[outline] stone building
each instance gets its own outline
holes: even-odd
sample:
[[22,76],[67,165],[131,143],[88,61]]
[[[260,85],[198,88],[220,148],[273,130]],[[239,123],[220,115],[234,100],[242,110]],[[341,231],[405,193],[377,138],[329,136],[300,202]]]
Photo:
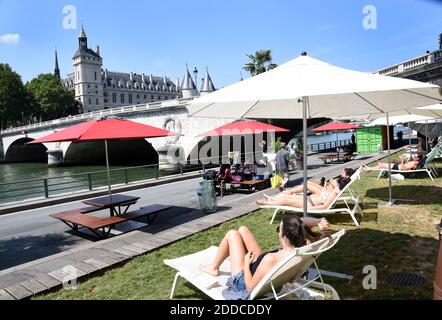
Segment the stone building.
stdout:
[[[187,70],[181,86],[179,79],[174,82],[165,76],[160,77],[149,74],[123,73],[110,71],[107,69],[103,69],[103,60],[98,45],[95,51],[88,47],[88,38],[82,26],[78,41],[78,48],[73,58],[74,72],[61,81],[75,94],[76,100],[83,112],[87,112],[118,107],[184,98],[192,98],[200,95],[188,70]],[[207,71],[200,94],[206,94],[216,90]],[[60,71],[58,64],[58,58],[56,53],[56,60],[55,75],[59,77]]]
[[430,83],[442,86],[442,33],[439,36],[439,49],[432,51],[428,51],[423,55],[389,67],[376,72],[376,74],[397,77]]

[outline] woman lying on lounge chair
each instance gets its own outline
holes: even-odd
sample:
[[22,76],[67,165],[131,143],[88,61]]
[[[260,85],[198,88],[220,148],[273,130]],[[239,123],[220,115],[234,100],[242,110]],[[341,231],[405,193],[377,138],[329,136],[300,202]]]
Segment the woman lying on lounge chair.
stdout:
[[422,154],[418,153],[418,154],[413,155],[412,159],[407,162],[406,160],[406,156],[408,155],[403,155],[401,158],[401,162],[399,163],[384,163],[378,162],[376,169],[375,167],[374,169],[366,166],[363,166],[363,171],[368,172],[370,172],[374,170],[387,170],[391,167],[391,170],[400,171],[412,171],[418,169],[421,164],[422,158],[423,158]]
[[[330,207],[330,206],[336,199],[347,184],[351,182],[350,178],[341,177],[337,180],[332,180],[330,185],[329,185],[323,189],[321,186],[321,191],[318,193],[314,193],[308,197],[308,209],[313,210],[324,210]],[[264,206],[286,206],[303,209],[304,204],[304,200],[303,195],[285,195],[285,196],[276,198],[265,196],[267,198],[264,200],[256,200],[257,205]],[[310,189],[313,191],[320,191],[318,190]],[[303,189],[300,191],[303,192]]]
[[324,238],[325,234],[312,232],[311,228],[317,226],[322,230],[328,229],[329,225],[327,219],[322,219],[306,218],[303,220],[296,216],[285,216],[277,229],[281,249],[272,252],[264,253],[258,243],[256,239],[249,229],[243,226],[237,230],[232,230],[227,233],[220,245],[214,261],[208,265],[204,265],[200,266],[200,270],[214,276],[218,276],[220,267],[225,260],[230,257],[231,271],[232,278],[230,280],[236,292],[251,292],[261,280],[275,265],[295,248],[301,247]]
[[[309,193],[314,194],[319,194],[322,192],[327,191],[325,186],[324,187],[323,183],[319,184],[315,182],[311,181],[308,181],[308,186],[307,184],[308,191]],[[282,192],[282,195],[287,196],[289,196],[302,193],[304,192],[304,187],[305,186],[302,185],[295,187]],[[355,172],[356,171],[350,168],[347,168],[342,171],[340,177],[347,178],[351,178]],[[322,178],[324,183],[325,184],[325,178]]]

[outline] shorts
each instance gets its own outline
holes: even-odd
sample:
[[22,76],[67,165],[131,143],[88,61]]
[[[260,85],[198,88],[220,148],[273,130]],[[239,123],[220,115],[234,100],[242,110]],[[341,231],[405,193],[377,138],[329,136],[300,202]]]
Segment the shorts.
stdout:
[[392,170],[396,170],[396,171],[400,170],[399,165],[400,164],[395,164],[392,168]]
[[244,272],[239,272],[233,279],[233,285],[234,285],[236,290],[239,291],[246,291],[245,277]]

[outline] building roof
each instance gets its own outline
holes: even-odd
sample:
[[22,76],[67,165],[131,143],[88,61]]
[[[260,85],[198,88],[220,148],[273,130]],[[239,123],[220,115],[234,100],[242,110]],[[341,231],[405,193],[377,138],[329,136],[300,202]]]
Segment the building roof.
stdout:
[[[117,82],[121,81],[126,84],[127,82],[143,84],[142,83],[148,84],[146,85],[152,84],[153,86],[157,85],[164,86],[164,77],[160,77],[152,76],[153,83],[150,82],[150,76],[144,75],[144,83],[143,81],[143,75],[133,73],[132,76],[133,82],[131,79],[131,73],[125,73],[117,72],[107,71],[103,73],[103,82],[110,86],[112,80]],[[175,84],[170,80],[166,78],[167,83],[166,84],[167,86],[171,86],[175,89]],[[105,76],[107,73],[107,79]]]
[[202,85],[201,92],[207,92],[205,93],[212,92],[216,91],[215,87],[209,74],[208,69],[206,66],[206,75],[205,77]]
[[191,76],[187,66],[186,67],[186,71],[181,88],[183,90],[196,90],[196,87],[194,82]]

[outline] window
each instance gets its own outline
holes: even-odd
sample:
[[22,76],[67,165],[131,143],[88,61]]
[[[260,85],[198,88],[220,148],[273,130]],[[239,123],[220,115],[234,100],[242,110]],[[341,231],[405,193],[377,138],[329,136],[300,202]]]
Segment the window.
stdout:
[[94,74],[95,78],[95,82],[97,79],[97,72],[95,70]]
[[92,101],[90,97],[88,100],[89,105],[93,104],[92,103]]
[[158,96],[158,100],[161,100],[161,96]]
[[96,98],[96,103],[97,107],[99,104],[99,100],[100,99]]
[[154,95],[151,95],[151,99],[153,102],[154,98]]
[[124,94],[122,94],[124,93],[120,94],[120,100],[123,105],[125,99],[124,98]]
[[132,104],[133,103],[132,94],[129,94],[128,98],[129,96],[129,104]]
[[107,104],[108,103],[108,99],[104,99],[104,103]]
[[140,99],[140,95],[138,93],[137,95],[137,99]]
[[112,93],[112,101],[113,103],[117,103],[117,94],[116,93]]
[[144,95],[144,99],[147,100],[147,95]]
[[108,95],[107,91],[106,93],[105,91],[103,95],[105,96],[103,97],[105,97],[109,96]]

